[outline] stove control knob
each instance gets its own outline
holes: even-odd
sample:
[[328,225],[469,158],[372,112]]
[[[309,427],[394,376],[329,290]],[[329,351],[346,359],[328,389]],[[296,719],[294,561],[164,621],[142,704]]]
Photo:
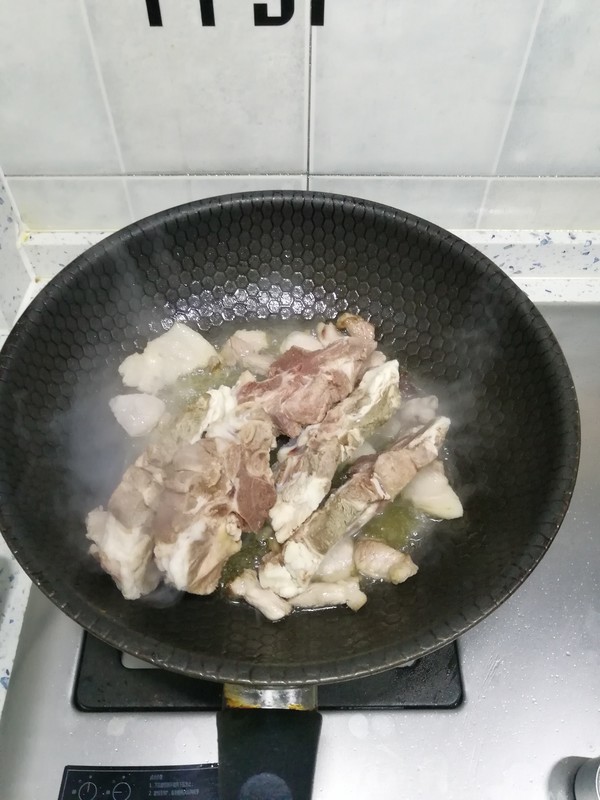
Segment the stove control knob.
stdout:
[[575,777],[574,788],[576,800],[600,800],[600,758],[586,760],[578,770]]
[[95,800],[97,793],[97,788],[96,784],[90,781],[87,781],[81,785],[78,792],[78,796],[79,800]]
[[113,800],[129,800],[132,791],[130,785],[125,782],[120,782],[115,785],[112,791],[112,796]]

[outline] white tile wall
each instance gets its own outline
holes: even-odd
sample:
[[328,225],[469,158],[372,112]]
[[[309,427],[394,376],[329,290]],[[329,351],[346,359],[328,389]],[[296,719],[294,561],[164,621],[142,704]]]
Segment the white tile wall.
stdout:
[[137,219],[167,208],[194,200],[218,195],[238,192],[283,189],[298,190],[305,189],[307,180],[305,175],[244,175],[213,176],[198,176],[131,177],[126,179],[134,216]]
[[32,230],[99,230],[116,229],[135,220],[129,206],[123,177],[101,177],[97,176],[83,177],[50,177],[21,177],[9,178],[9,185],[25,224]]
[[546,0],[518,97],[498,171],[500,175],[533,175],[600,176],[600,7],[597,0]]
[[523,178],[499,178],[491,181],[488,193],[484,202],[477,227],[488,229],[502,228],[506,229],[521,228],[600,230],[600,179],[588,178],[559,179]]
[[125,3],[121,0],[85,0],[94,42],[121,147],[125,172],[135,173],[306,172],[307,128],[308,35],[307,2],[297,2],[299,8],[290,22],[282,27],[254,28],[252,3],[241,0],[215,0],[216,27],[201,27],[198,0],[161,0],[163,27],[149,27],[143,0]]
[[481,178],[434,178],[424,177],[418,178],[355,176],[314,176],[309,179],[309,188],[318,191],[325,191],[365,198],[392,206],[420,216],[446,228],[475,228],[479,211],[486,186],[486,180]]
[[[370,197],[425,216],[445,226],[598,227],[598,184],[589,178],[600,175],[600,18],[597,0],[372,0],[325,0],[325,26],[310,28],[310,0],[296,0],[294,17],[283,26],[254,27],[253,0],[214,0],[216,26],[202,27],[198,0],[160,0],[163,27],[149,26],[145,0],[55,0],[51,3],[22,0],[0,6],[0,156],[25,226],[40,230],[97,230],[120,227],[135,218],[198,196],[249,188],[276,188],[310,186]],[[271,14],[282,8],[279,0],[268,0]]]
[[155,212],[196,199],[242,191],[277,189],[306,189],[307,175],[287,175],[242,175],[100,177],[16,177],[8,181],[22,216],[31,230],[114,230]]
[[14,0],[3,4],[0,10],[0,162],[7,175],[68,174],[108,174],[118,172],[120,165],[107,111],[103,102],[80,0],[53,0],[47,3],[36,0]]
[[369,3],[362,0],[328,0],[326,25],[313,33],[311,172],[320,173],[375,173],[409,175],[485,175],[491,172],[538,8],[539,0],[463,0],[454,3],[447,0],[381,0]]

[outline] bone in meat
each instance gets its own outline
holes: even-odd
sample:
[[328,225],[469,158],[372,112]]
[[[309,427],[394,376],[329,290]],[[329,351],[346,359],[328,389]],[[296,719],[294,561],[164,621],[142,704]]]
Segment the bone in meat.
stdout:
[[234,597],[244,600],[257,609],[271,621],[276,621],[288,615],[292,610],[292,606],[273,591],[261,588],[255,572],[251,570],[245,570],[229,584],[228,589]]
[[[127,469],[109,501],[107,512],[100,507],[89,513],[86,521],[87,536],[92,542],[90,552],[113,578],[126,598],[134,599],[153,590],[159,582],[161,575],[153,560],[156,530],[165,531],[173,520],[178,521],[180,514],[185,527],[193,523],[189,513],[194,512],[201,494],[198,473],[191,469],[189,443],[205,428],[208,416],[213,422],[229,408],[219,395],[211,398],[203,397],[191,404],[175,418],[165,415],[153,433],[148,446],[135,463]],[[211,474],[205,462],[202,477],[204,484],[210,481]],[[192,486],[197,490],[195,497],[180,493],[189,491]],[[196,564],[200,553],[199,545],[195,545],[194,558]]]
[[317,582],[312,583],[306,590],[292,598],[291,605],[298,608],[316,608],[340,605],[348,605],[352,610],[357,611],[367,602],[367,596],[360,588],[358,578],[351,578],[333,583]]
[[362,366],[375,349],[375,340],[358,337],[346,336],[326,347],[312,352],[293,346],[272,363],[267,380],[246,383],[237,390],[239,403],[255,399],[270,415],[281,432],[291,437],[297,437],[304,426],[322,421],[330,408],[349,394],[352,390],[361,373]]
[[249,403],[237,407],[233,413],[208,426],[205,438],[179,449],[165,475],[165,486],[169,493],[165,494],[155,521],[155,557],[160,568],[165,572],[168,581],[180,589],[199,594],[214,592],[226,560],[241,549],[241,530],[257,531],[262,527],[275,497],[272,475],[269,464],[269,453],[275,442],[271,420],[258,404]]
[[340,463],[345,462],[363,442],[368,431],[385,421],[400,404],[398,361],[389,361],[365,373],[358,387],[347,397],[329,411],[322,422],[305,428],[293,446],[286,449],[276,474],[277,499],[270,513],[271,523],[279,542],[285,542],[297,527],[310,516],[330,490],[333,477]]
[[298,586],[306,586],[318,569],[325,554],[347,532],[360,529],[386,503],[394,499],[422,467],[435,459],[451,422],[446,417],[439,417],[427,427],[404,437],[383,453],[356,463],[354,473],[347,482],[332,494],[321,508],[308,519],[285,544],[282,553],[282,562]]

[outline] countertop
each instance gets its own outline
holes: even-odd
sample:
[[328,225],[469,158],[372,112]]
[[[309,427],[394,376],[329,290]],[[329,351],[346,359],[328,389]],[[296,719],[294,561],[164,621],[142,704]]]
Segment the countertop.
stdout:
[[[600,302],[600,232],[558,231],[454,231],[462,238],[476,246],[490,258],[518,284],[536,304],[557,303],[589,303]],[[25,608],[29,594],[30,582],[13,558],[4,541],[0,537],[0,713],[10,682],[11,672]],[[22,299],[21,312],[48,280],[77,255],[106,234],[99,233],[31,234],[24,243],[35,276]],[[0,331],[0,346],[4,341],[8,331]],[[3,287],[0,275],[0,292]]]

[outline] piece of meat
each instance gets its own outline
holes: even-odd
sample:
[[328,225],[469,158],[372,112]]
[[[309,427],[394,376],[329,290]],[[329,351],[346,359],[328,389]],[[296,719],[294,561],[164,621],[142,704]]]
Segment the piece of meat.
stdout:
[[[220,453],[219,457],[232,484],[223,492],[232,497],[232,509],[238,513],[243,522],[243,530],[257,532],[265,523],[268,513],[276,498],[272,472],[270,465],[270,452],[276,445],[275,432],[272,420],[259,403],[250,402],[237,405],[231,413],[207,428],[203,442],[213,441],[219,443]],[[233,451],[229,445],[234,445],[239,449],[237,462],[225,463],[233,457]]]
[[153,518],[155,509],[163,489],[161,483],[157,482],[154,475],[141,467],[134,464],[127,469],[121,481],[114,491],[108,503],[108,510],[121,524],[127,528],[148,526]]
[[168,582],[180,589],[199,594],[211,593],[217,587],[225,561],[241,548],[241,530],[256,532],[262,528],[275,498],[275,492],[269,460],[270,450],[276,443],[272,421],[257,403],[246,403],[235,407],[233,411],[208,426],[204,437],[197,442],[185,444],[178,449],[165,473],[165,490],[159,510],[154,520],[155,556],[158,566],[165,572]]
[[[438,406],[438,398],[434,395],[411,398],[403,401],[397,411],[392,415],[388,421],[378,428],[371,441],[377,450],[387,447],[389,442],[395,440],[401,436],[403,432],[419,426],[428,424],[436,418]],[[404,399],[402,386],[399,387]]]
[[375,342],[371,339],[347,336],[339,339],[327,347],[312,352],[293,346],[272,363],[267,380],[246,383],[237,390],[239,403],[253,400],[259,402],[270,415],[282,434],[296,438],[304,426],[322,421],[329,409],[351,392],[361,373],[362,366],[375,349]]
[[261,587],[255,572],[251,570],[245,570],[229,584],[228,588],[233,597],[243,599],[258,610],[271,621],[277,621],[291,613],[292,607],[288,602],[274,592]]
[[154,394],[180,377],[200,368],[204,368],[219,361],[216,350],[202,335],[183,324],[176,322],[169,331],[149,342],[141,354],[135,353],[127,357],[118,368],[125,386],[136,388],[143,392]]
[[222,407],[222,414],[225,410],[221,395],[216,399],[207,394],[196,399],[178,414],[174,415],[166,413],[161,419],[151,435],[147,446],[138,465],[157,473],[157,477],[162,474],[163,467],[171,462],[174,454],[180,445],[187,442],[196,441],[200,439],[206,427],[206,418],[210,406],[212,418],[218,401]]
[[266,332],[258,330],[248,330],[242,329],[233,334],[224,344],[219,354],[223,363],[228,366],[238,365],[259,375],[266,375],[274,359],[272,355],[261,353],[269,346]]
[[387,503],[395,498],[421,468],[435,459],[444,440],[450,423],[446,417],[439,417],[429,425],[406,435],[386,451],[374,457],[368,457],[356,463],[352,477],[328,498],[322,508],[315,512],[293,535],[284,545],[281,556],[281,561],[299,587],[305,587],[317,571],[324,556],[334,544],[347,534],[357,531]]
[[125,598],[134,600],[154,590],[158,585],[162,577],[153,559],[153,540],[141,526],[127,528],[110,512],[98,507],[90,512],[86,518],[87,538],[91,541],[90,552],[99,562],[102,567],[113,579]]
[[369,431],[384,422],[400,404],[400,394],[398,388],[398,361],[386,362],[365,373],[358,387],[347,397],[329,411],[322,422],[305,428],[292,446],[287,448],[281,455],[276,475],[277,500],[270,512],[271,523],[279,543],[285,542],[299,525],[303,523],[318,506],[330,490],[333,477],[340,464],[346,461],[363,442]]
[[374,326],[369,322],[358,315],[347,312],[340,315],[336,322],[336,326],[338,330],[346,331],[349,335],[373,341],[375,334]]
[[238,438],[242,446],[242,459],[235,488],[233,507],[243,522],[243,530],[257,532],[263,527],[276,498],[273,474],[270,465],[270,451],[276,444],[272,422],[268,416],[260,407],[253,404],[244,423],[239,429]]
[[358,578],[351,578],[334,583],[324,582],[314,582],[305,590],[291,599],[291,606],[298,608],[318,608],[342,605],[346,605],[356,612],[367,602],[367,596],[360,588]]
[[166,580],[179,589],[201,594],[215,591],[225,561],[239,550],[242,529],[256,531],[263,526],[275,498],[275,493],[269,455],[275,443],[273,422],[258,404],[238,405],[236,396],[229,387],[221,386],[188,406],[180,415],[163,419],[153,434],[146,450],[126,472],[109,500],[107,516],[93,518],[92,551],[130,596],[144,591],[149,582],[139,581],[132,588],[115,555],[114,539],[129,534],[128,543],[137,542],[144,547],[144,563],[152,564],[152,550],[158,567],[153,566],[153,577],[163,572]]
[[340,339],[344,338],[344,334],[332,322],[326,323],[319,322],[316,327],[316,335],[318,340],[323,346],[327,346]]
[[363,576],[398,584],[417,574],[418,568],[408,554],[400,552],[380,541],[366,538],[361,538],[354,545],[354,562],[357,569]]
[[315,575],[315,580],[333,583],[350,578],[355,571],[354,556],[354,539],[349,536],[344,536],[341,540],[334,545],[324,556]]
[[[188,492],[193,484],[199,480],[198,472],[182,469],[190,464],[179,461],[177,471],[171,465],[172,459],[181,447],[181,458],[187,454],[188,443],[204,428],[206,415],[210,405],[209,398],[200,398],[176,417],[164,416],[152,434],[147,448],[125,472],[108,503],[108,510],[96,509],[87,516],[87,536],[93,543],[90,547],[90,552],[113,578],[127,599],[134,599],[153,590],[161,579],[161,574],[153,559],[157,530],[163,538],[173,534],[173,521],[178,519],[177,515],[189,515],[197,498],[190,502],[190,494],[182,494],[172,491]],[[205,484],[210,476],[210,472],[206,470],[201,474]]]
[[258,577],[261,587],[274,592],[279,596],[286,599],[290,599],[301,592],[302,588],[292,576],[289,571],[283,563],[281,557],[275,554],[268,554],[262,560],[258,573]]
[[381,365],[386,362],[387,358],[383,352],[379,350],[375,350],[367,360],[364,365],[365,371]]
[[109,399],[109,406],[117,421],[131,437],[136,437],[148,434],[156,425],[165,411],[165,404],[161,399],[145,393],[134,393],[125,395],[119,395]]
[[407,486],[402,490],[402,497],[430,516],[439,519],[457,519],[463,515],[463,508],[460,500],[450,485],[446,476],[442,462],[436,460],[419,471]]
[[158,568],[165,574],[167,581],[177,589],[200,595],[210,594],[217,588],[223,567],[227,560],[241,549],[241,533],[236,515],[232,514],[224,515],[216,509],[213,515],[207,513],[204,508],[194,514],[188,515],[189,525],[178,531],[171,541],[157,540],[154,550],[154,555]]

